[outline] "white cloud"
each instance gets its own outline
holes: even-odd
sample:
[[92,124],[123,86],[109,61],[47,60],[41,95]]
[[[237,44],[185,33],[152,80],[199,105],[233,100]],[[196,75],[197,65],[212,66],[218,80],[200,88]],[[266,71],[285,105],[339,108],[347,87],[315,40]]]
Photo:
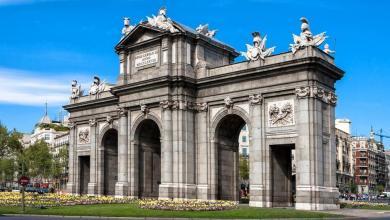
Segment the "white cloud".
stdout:
[[[70,94],[70,86],[71,80],[77,78],[78,81],[87,82],[86,74],[74,73],[44,73],[29,71],[5,68],[0,67],[0,87],[2,92],[0,92],[0,102],[3,103],[26,105],[40,106],[47,101],[51,105],[62,105],[68,102]],[[87,83],[82,83],[82,87],[86,88]]]

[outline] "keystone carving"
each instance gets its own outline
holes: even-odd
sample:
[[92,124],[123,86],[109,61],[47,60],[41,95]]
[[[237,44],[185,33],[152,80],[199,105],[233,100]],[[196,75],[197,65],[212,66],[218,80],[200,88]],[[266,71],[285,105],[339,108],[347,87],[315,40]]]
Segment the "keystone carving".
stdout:
[[141,104],[140,107],[140,111],[145,115],[147,115],[148,114],[150,110],[149,109],[145,104]]

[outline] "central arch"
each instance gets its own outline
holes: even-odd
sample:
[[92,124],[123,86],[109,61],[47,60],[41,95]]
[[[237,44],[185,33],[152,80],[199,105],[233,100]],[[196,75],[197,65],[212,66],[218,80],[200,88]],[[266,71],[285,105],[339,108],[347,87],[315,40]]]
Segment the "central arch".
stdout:
[[145,119],[140,122],[135,132],[135,141],[138,148],[138,171],[139,171],[138,186],[139,198],[158,198],[159,194],[159,186],[161,182],[161,154],[160,129],[158,125],[154,120],[150,119]]
[[228,200],[239,201],[240,197],[239,164],[239,136],[244,126],[247,124],[243,117],[237,114],[225,114],[219,121],[215,129],[215,134],[214,139],[215,143],[215,147],[217,151],[217,191],[216,198],[220,200]]

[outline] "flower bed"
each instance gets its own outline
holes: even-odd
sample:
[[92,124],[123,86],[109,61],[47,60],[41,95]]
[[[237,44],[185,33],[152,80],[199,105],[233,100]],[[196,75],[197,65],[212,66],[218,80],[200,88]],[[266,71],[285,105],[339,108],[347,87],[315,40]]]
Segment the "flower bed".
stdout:
[[174,199],[172,200],[157,200],[147,199],[145,200],[139,200],[138,203],[140,208],[147,209],[167,210],[182,211],[213,211],[228,210],[237,208],[238,206],[237,202],[229,201],[215,200],[211,201],[193,200]]
[[369,202],[357,201],[353,201],[355,202],[347,203],[341,203],[340,206],[342,208],[376,208],[390,208],[390,205],[386,203],[379,203]]
[[[26,206],[35,207],[46,207],[59,206],[78,205],[101,204],[126,203],[130,203],[132,200],[125,198],[116,198],[108,196],[103,196],[95,197],[85,196],[65,195],[61,195],[52,193],[46,194],[25,193],[25,202]],[[21,193],[17,192],[0,192],[0,206],[21,206]]]

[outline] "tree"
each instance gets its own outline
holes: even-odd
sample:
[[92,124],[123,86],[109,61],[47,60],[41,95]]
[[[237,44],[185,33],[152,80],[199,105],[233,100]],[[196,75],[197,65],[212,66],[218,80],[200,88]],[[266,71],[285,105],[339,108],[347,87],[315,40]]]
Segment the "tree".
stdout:
[[15,166],[15,160],[13,159],[7,159],[3,158],[5,159],[0,159],[0,172],[1,170],[0,177],[0,182],[8,182],[13,181],[14,173],[16,167]]
[[249,178],[249,162],[248,158],[242,155],[240,155],[239,160],[239,174],[241,179],[244,180],[248,180]]
[[52,156],[50,153],[48,145],[45,141],[41,140],[32,145],[24,151],[23,160],[26,164],[27,168],[26,170],[29,175],[29,176],[33,177],[42,178],[47,178],[50,176],[52,169],[51,171],[52,165]]
[[15,166],[18,157],[20,153],[23,149],[23,147],[20,141],[23,135],[15,130],[8,131],[7,127],[0,122],[0,178],[1,182],[13,181],[14,171],[18,168]]
[[380,184],[376,186],[376,191],[379,195],[380,194],[384,191],[384,186],[381,184]]
[[350,189],[351,193],[356,194],[357,192],[357,185],[353,182],[351,182],[350,185]]

